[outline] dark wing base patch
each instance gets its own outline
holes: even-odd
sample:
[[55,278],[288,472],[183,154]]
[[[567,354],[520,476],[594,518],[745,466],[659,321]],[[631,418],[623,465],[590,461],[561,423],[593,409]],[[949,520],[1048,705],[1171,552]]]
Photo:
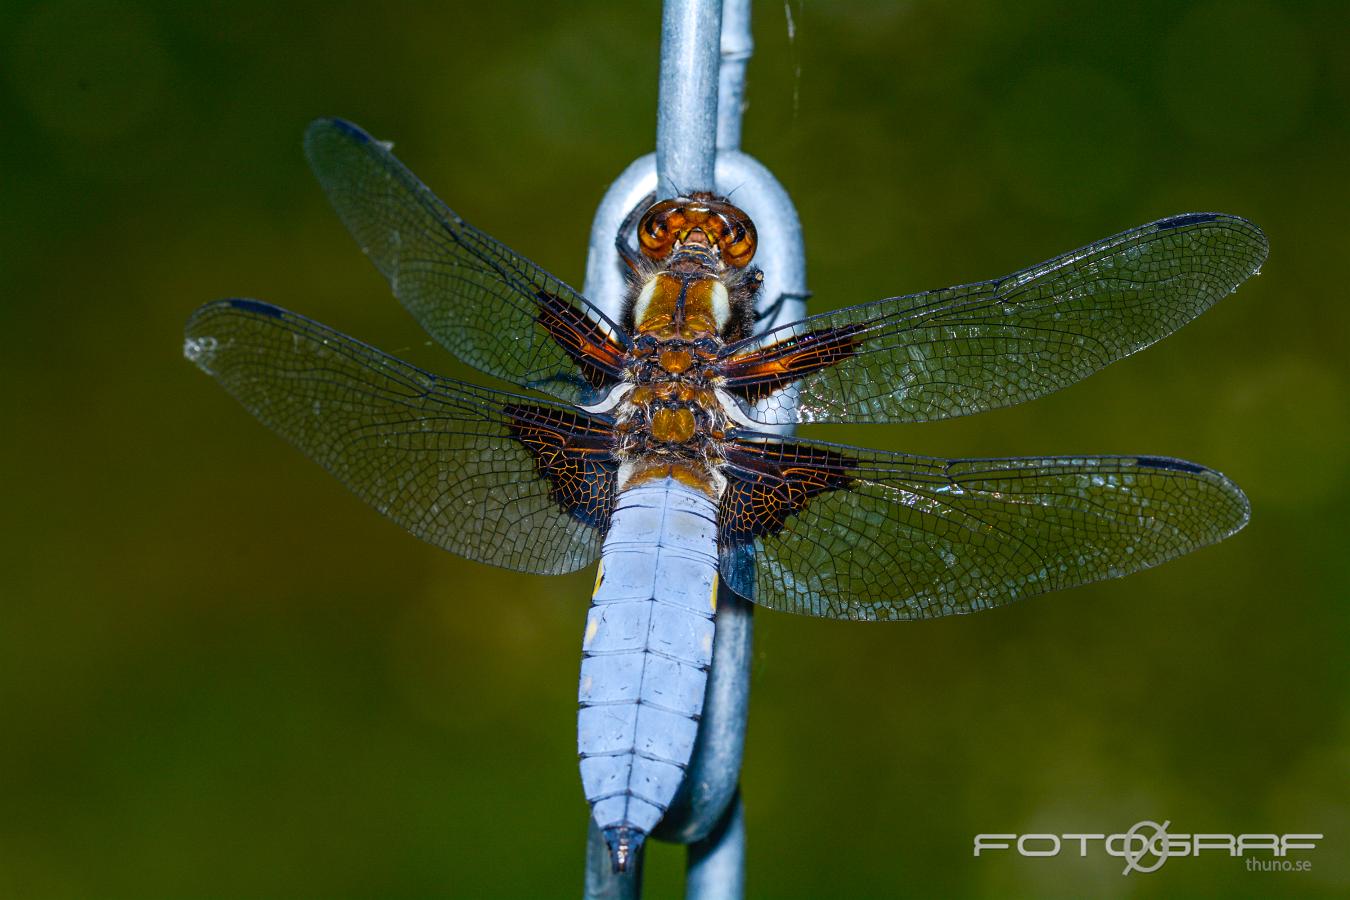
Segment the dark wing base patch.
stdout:
[[1153,566],[1227,537],[1245,525],[1251,508],[1243,492],[1223,475],[1193,463],[1161,457],[1052,457],[949,460],[805,441],[775,446],[755,442],[728,454],[728,494],[740,501],[725,512],[723,528],[736,539],[719,547],[724,584],[758,605],[841,620],[921,619],[972,612],[1037,594],[1117,577]]
[[860,325],[818,329],[738,356],[733,355],[724,362],[727,390],[753,404],[766,397],[813,373],[823,370],[853,356],[862,340],[857,335],[866,329]]
[[[184,353],[262,421],[324,467],[364,501],[419,538],[471,560],[537,574],[570,573],[594,561],[601,548],[600,530],[591,523],[605,518],[614,476],[603,455],[576,457],[572,454],[605,445],[608,423],[591,421],[567,407],[434,376],[304,317],[255,300],[229,300],[206,305],[192,316],[185,329]],[[569,471],[579,473],[574,483],[563,477]]]
[[539,291],[536,295],[540,305],[537,321],[580,369],[582,376],[592,389],[598,390],[621,378],[627,349],[603,331],[601,326],[559,295],[546,291]]
[[719,535],[724,547],[743,543],[781,531],[790,516],[798,513],[815,497],[826,492],[846,488],[852,484],[856,462],[843,454],[818,446],[776,441],[735,442],[726,449],[727,466],[722,470],[727,480],[719,515]]
[[[1265,236],[1255,225],[1241,218],[1213,213],[1189,213],[1141,226],[1003,278],[845,308],[779,327],[725,348],[723,359],[731,385],[759,404],[745,410],[753,421],[768,425],[817,422],[921,422],[960,416],[1023,402],[1062,389],[1172,333],[1225,297],[1259,269],[1268,252]],[[795,380],[797,390],[765,395]]]
[[614,438],[608,423],[601,419],[553,408],[523,404],[510,404],[503,407],[510,432],[533,456],[537,472],[548,481],[550,496],[563,510],[579,521],[603,532],[607,526],[613,506],[618,463],[612,453]]

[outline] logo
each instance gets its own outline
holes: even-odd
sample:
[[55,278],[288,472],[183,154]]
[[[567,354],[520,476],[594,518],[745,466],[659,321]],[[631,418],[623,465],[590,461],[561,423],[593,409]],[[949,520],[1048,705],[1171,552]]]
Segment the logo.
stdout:
[[1076,845],[1079,857],[1087,857],[1090,846],[1098,846],[1108,854],[1124,860],[1123,874],[1156,872],[1172,857],[1197,857],[1202,854],[1225,853],[1231,857],[1244,857],[1250,853],[1271,855],[1271,861],[1248,860],[1248,870],[1308,871],[1312,862],[1287,860],[1290,851],[1313,851],[1323,834],[1231,834],[1213,833],[1173,834],[1169,832],[1170,819],[1160,823],[1150,820],[1141,820],[1124,832],[1111,834],[1087,833],[977,834],[974,839],[973,855],[979,857],[990,851],[1012,851],[1024,857],[1055,857]]

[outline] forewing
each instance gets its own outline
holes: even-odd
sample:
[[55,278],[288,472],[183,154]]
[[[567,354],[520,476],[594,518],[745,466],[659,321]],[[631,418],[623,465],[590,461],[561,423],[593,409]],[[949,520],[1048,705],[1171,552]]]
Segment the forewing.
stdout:
[[297,314],[255,301],[227,300],[201,307],[186,324],[185,354],[267,425],[300,448],[360,497],[417,537],[470,559],[527,572],[554,574],[581,568],[597,557],[603,524],[608,522],[616,466],[609,452],[612,439],[606,422],[565,407],[486,389],[431,375]]
[[569,402],[579,402],[618,377],[628,338],[598,310],[559,279],[462,220],[417,179],[383,144],[352,124],[336,119],[318,119],[308,127],[305,140],[306,155],[329,199],[353,237],[389,281],[396,296],[426,330],[465,363],[515,384],[546,392]]
[[[1267,254],[1266,236],[1255,225],[1239,217],[1205,213],[1175,216],[1119,234],[1005,278],[880,301],[807,318],[728,347],[722,364],[728,389],[745,400],[749,417],[764,424],[803,422],[917,422],[947,418],[1020,403],[1063,388],[1177,330],[1230,292],[1259,269]],[[781,391],[796,381],[797,392]]]
[[1250,509],[1242,491],[1221,474],[1189,462],[1157,457],[1070,457],[945,460],[820,443],[765,439],[737,445],[728,451],[727,486],[721,510],[722,578],[731,588],[762,605],[792,612],[841,619],[924,619],[994,607],[1028,596],[1129,574],[1226,538],[1244,526]]

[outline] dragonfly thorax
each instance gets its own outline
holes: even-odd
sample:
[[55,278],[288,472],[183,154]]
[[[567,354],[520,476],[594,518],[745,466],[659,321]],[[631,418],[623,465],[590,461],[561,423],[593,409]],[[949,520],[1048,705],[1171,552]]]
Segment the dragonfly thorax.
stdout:
[[630,215],[619,238],[620,253],[629,267],[632,287],[624,311],[623,324],[635,338],[646,333],[659,339],[719,337],[727,343],[748,336],[754,320],[755,299],[764,276],[750,264],[757,247],[756,229],[748,215],[725,200],[703,192],[689,196],[660,201],[646,209],[636,226],[639,253],[633,253],[627,237],[639,210]]
[[753,302],[763,277],[748,265],[756,248],[754,226],[743,212],[709,194],[658,202],[645,213],[637,231],[644,261],[630,260],[635,278],[623,318],[634,337],[624,364],[625,390],[612,412],[615,418],[615,454],[620,462],[619,488],[668,473],[715,496],[721,492],[721,448],[731,419],[717,392],[719,355],[726,342],[744,337],[753,319]]
[[[650,277],[638,293],[633,304],[634,331],[639,338],[646,336],[659,340],[679,339],[690,342],[718,337],[732,317],[730,297],[727,288],[718,277],[705,268],[700,261],[693,272],[662,271]],[[688,257],[684,261],[693,263],[696,258]]]
[[729,419],[715,389],[715,364],[722,342],[714,335],[691,340],[680,338],[659,340],[648,334],[638,338],[626,369],[626,379],[632,386],[615,408],[616,454],[632,476],[669,471],[672,465],[684,471],[711,492]]

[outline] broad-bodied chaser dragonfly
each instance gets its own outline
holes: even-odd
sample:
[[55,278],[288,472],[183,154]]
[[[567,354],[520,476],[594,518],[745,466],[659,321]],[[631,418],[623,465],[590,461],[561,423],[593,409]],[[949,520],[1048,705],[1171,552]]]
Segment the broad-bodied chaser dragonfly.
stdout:
[[772,427],[792,423],[924,422],[1016,404],[1063,388],[1177,330],[1258,271],[1268,249],[1262,231],[1242,218],[1210,213],[1173,215],[1000,279],[866,303],[753,334],[755,225],[725,198],[697,194],[640,206],[616,238],[631,284],[624,314],[615,322],[565,284],[455,215],[380,143],[350,123],[319,119],[306,132],[306,155],[340,217],[418,323],[464,363],[555,400],[493,390],[430,374],[293,312],[253,300],[225,300],[201,307],[187,323],[185,354],[267,424],[333,473],[360,497],[418,537],[472,560],[539,574],[569,573],[600,559],[583,640],[578,738],[583,789],[620,869],[671,804],[691,755],[711,657],[719,582],[762,606],[815,616],[865,620],[922,619],[994,607],[1023,597],[1136,572],[1231,535],[1248,521],[1248,499],[1227,477],[1197,464],[1155,455],[941,459],[784,437]]

